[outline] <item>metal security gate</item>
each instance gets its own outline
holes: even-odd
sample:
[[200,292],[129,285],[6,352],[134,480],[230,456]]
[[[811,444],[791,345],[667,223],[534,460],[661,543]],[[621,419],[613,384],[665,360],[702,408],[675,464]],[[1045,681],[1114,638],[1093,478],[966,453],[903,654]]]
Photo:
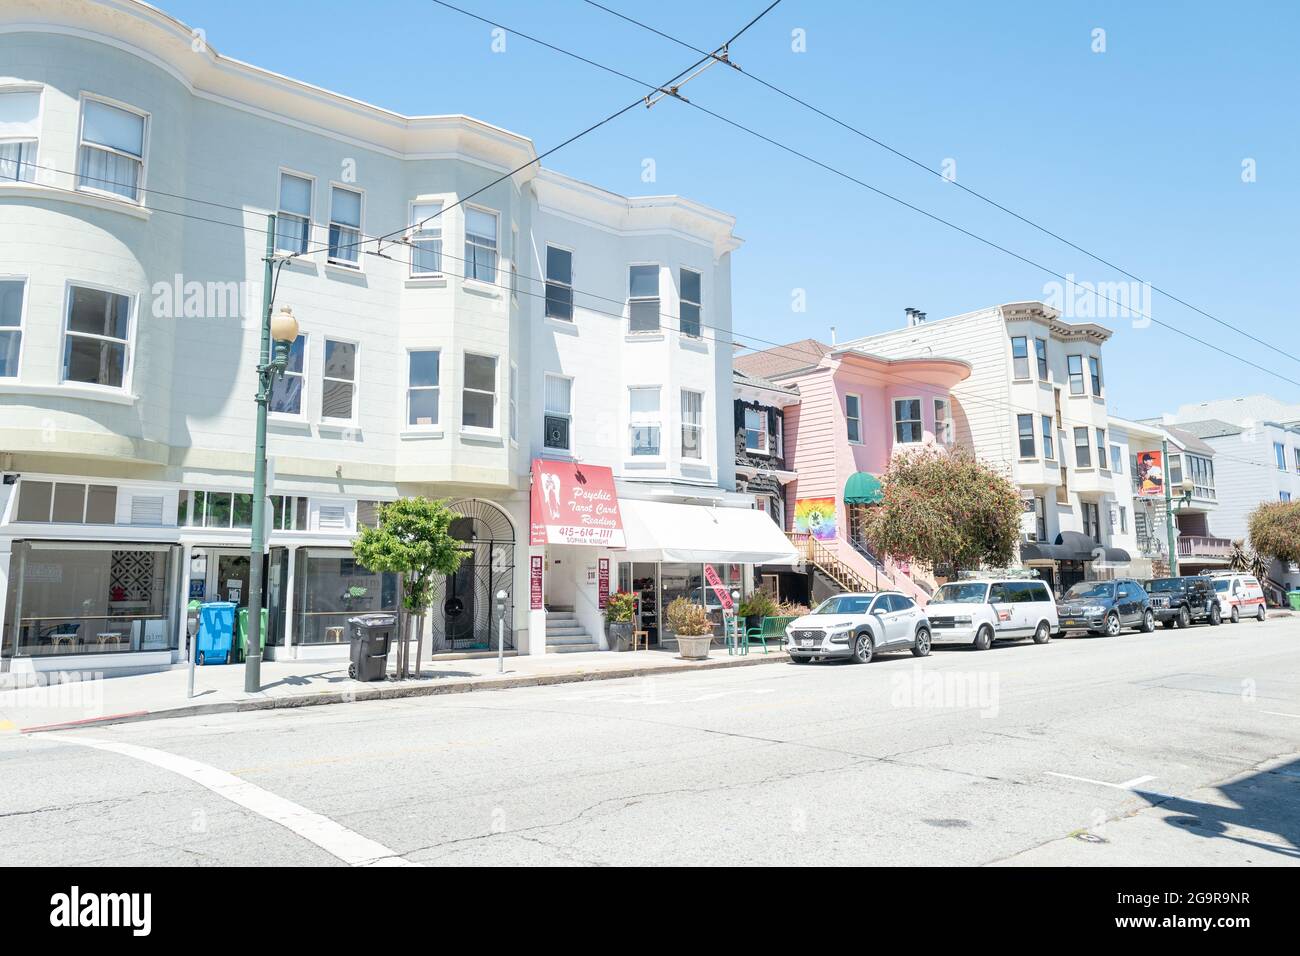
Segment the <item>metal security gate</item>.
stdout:
[[505,647],[514,650],[513,627],[514,533],[509,519],[501,509],[487,501],[463,498],[449,503],[448,508],[457,515],[449,529],[451,535],[464,543],[465,557],[459,569],[436,584],[431,612],[433,652],[493,650],[497,648],[496,592],[506,591]]

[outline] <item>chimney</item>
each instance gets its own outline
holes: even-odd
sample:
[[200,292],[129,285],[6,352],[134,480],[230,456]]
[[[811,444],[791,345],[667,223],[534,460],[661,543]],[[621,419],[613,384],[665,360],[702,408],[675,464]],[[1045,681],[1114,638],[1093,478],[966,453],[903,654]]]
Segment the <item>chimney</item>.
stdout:
[[926,322],[926,313],[920,311],[911,307],[905,308],[906,318],[907,327],[913,327]]
[[833,346],[837,344],[837,331],[836,326],[830,326],[830,335],[831,345]]
[[927,318],[927,313],[917,310],[914,313],[917,325],[922,324],[926,322]]

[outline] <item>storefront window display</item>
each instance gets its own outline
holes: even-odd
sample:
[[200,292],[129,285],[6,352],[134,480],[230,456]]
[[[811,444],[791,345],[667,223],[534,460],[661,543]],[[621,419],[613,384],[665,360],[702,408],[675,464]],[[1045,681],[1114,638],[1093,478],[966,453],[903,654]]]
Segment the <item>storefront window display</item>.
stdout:
[[[704,564],[690,563],[625,563],[619,565],[618,589],[632,592],[638,598],[634,620],[638,628],[648,632],[652,642],[673,639],[665,617],[661,612],[678,597],[684,597],[693,603],[705,605],[715,626],[715,635],[722,636],[723,612],[721,598],[714,589],[705,583]],[[712,563],[727,591],[743,591],[743,564]]]
[[355,615],[374,612],[396,612],[398,605],[398,576],[393,572],[375,573],[365,568],[345,549],[299,548],[295,554],[294,644],[347,643],[347,619]]

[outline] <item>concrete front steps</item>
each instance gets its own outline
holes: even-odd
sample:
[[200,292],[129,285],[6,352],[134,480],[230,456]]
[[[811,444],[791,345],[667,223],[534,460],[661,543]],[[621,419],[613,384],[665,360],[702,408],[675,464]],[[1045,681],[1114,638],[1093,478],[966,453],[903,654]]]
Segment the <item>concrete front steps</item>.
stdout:
[[588,652],[599,650],[600,646],[583,628],[571,608],[553,608],[548,608],[546,620],[546,653],[565,653]]

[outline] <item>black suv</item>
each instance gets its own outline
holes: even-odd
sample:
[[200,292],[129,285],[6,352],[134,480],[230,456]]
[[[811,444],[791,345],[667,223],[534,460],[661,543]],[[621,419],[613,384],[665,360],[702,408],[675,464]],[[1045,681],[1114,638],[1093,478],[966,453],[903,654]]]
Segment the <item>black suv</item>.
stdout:
[[1155,618],[1148,599],[1148,594],[1137,581],[1129,579],[1077,582],[1058,602],[1060,634],[1082,630],[1092,634],[1119,635],[1124,627],[1135,627],[1147,634],[1154,630]]
[[1195,621],[1217,625],[1221,624],[1221,609],[1212,580],[1204,577],[1184,576],[1156,579],[1148,582],[1146,588],[1150,597],[1150,604],[1156,618],[1166,628],[1178,627],[1185,628]]

